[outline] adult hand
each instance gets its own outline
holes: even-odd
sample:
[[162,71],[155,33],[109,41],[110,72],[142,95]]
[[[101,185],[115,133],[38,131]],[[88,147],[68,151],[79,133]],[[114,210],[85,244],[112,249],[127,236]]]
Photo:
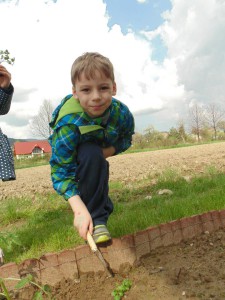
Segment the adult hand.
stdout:
[[0,88],[7,89],[9,87],[11,80],[11,75],[8,71],[4,66],[0,64]]

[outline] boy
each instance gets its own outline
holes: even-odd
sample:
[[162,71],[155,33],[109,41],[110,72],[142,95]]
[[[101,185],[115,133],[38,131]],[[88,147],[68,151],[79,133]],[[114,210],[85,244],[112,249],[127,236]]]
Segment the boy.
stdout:
[[88,230],[92,235],[96,243],[106,242],[112,239],[106,226],[109,216],[113,210],[113,204],[108,195],[109,165],[106,158],[117,154],[126,150],[131,146],[132,136],[134,133],[134,120],[132,115],[126,105],[112,97],[116,95],[116,83],[115,83],[113,66],[109,59],[98,53],[85,53],[76,59],[71,68],[72,94],[65,97],[53,113],[53,117],[50,125],[54,130],[49,139],[52,149],[52,155],[50,160],[52,181],[54,189],[68,201],[74,213],[74,225],[82,238],[86,239]]

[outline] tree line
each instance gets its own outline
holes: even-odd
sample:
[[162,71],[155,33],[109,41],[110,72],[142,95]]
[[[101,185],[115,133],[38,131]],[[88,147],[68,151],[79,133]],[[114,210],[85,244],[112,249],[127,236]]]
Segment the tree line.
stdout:
[[[203,105],[194,104],[189,110],[188,116],[186,120],[179,120],[176,126],[172,127],[166,132],[158,131],[153,125],[149,125],[143,132],[136,132],[133,137],[133,148],[155,148],[174,146],[180,144],[207,142],[214,140],[225,140],[225,111],[215,104]],[[51,135],[52,131],[49,125],[54,108],[50,100],[44,100],[37,115],[31,120],[30,127],[34,136],[46,139]]]

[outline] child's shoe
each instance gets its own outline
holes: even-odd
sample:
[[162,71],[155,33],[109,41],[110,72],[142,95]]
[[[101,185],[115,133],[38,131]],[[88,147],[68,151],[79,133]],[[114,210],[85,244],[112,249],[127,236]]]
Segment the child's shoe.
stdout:
[[106,226],[107,225],[96,225],[94,228],[93,234],[93,238],[96,244],[101,243],[107,242],[112,239],[111,238],[110,234]]

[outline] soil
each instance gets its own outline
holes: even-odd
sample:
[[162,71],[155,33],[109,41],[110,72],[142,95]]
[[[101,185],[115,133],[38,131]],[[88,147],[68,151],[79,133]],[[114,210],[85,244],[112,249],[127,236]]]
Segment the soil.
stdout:
[[[184,176],[190,176],[194,174],[201,174],[207,171],[207,168],[213,166],[217,168],[217,170],[225,171],[225,142],[215,144],[199,145],[190,147],[153,151],[114,156],[108,159],[110,166],[110,180],[123,182],[129,184],[137,180],[149,177],[154,178],[154,176],[159,174],[167,169],[171,169],[175,170]],[[17,179],[14,181],[4,182],[0,181],[0,188],[1,192],[0,197],[0,201],[13,196],[22,197],[25,195],[33,195],[36,193],[41,193],[45,194],[53,191],[50,175],[50,169],[49,165],[16,170]]]
[[188,242],[179,245],[153,250],[150,255],[142,259],[140,265],[127,272],[126,269],[114,278],[109,278],[103,279],[99,276],[92,276],[81,278],[80,283],[62,282],[53,290],[57,299],[103,299],[112,299],[111,292],[116,288],[117,284],[120,285],[125,277],[132,281],[132,287],[127,293],[126,298],[132,300],[146,300],[150,299],[155,300],[202,299],[225,299],[225,231],[219,231],[211,235],[207,233]]
[[[83,275],[74,281],[64,280],[52,289],[52,294],[56,300],[90,299],[94,300],[113,299],[111,293],[126,277],[132,281],[132,287],[125,295],[123,299],[136,300],[179,300],[184,299],[225,300],[225,233],[223,229],[210,234],[208,232],[187,242],[164,248],[158,248],[142,259],[139,264],[132,268],[124,266],[118,274],[111,278],[107,278],[105,274],[91,274]],[[215,167],[220,171],[225,171],[225,143],[202,145],[184,148],[123,155],[110,158],[110,180],[114,180],[132,183],[132,181],[150,176],[152,177],[168,168],[179,171],[184,176],[205,173],[208,167]],[[17,181],[0,183],[0,187],[2,191],[0,200],[13,196],[33,195],[37,192],[46,193],[53,190],[51,186],[49,165],[40,167],[17,170]],[[32,289],[26,289],[13,299],[28,300],[32,299]]]
[[[117,286],[121,285],[124,279],[129,279],[132,283],[130,290],[126,292],[123,299],[136,300],[179,300],[188,299],[195,300],[199,299],[210,300],[225,300],[225,233],[222,229],[210,235],[207,231],[202,235],[191,240],[178,245],[155,249],[147,256],[141,259],[140,264],[132,268],[124,266],[120,273],[110,278],[104,273],[94,275],[92,274],[84,275],[74,281],[68,280],[63,280],[52,289],[52,295],[55,300],[105,300],[114,299],[111,294]],[[24,300],[28,300],[32,299],[31,295],[33,292],[31,289],[19,294],[15,299]]]

